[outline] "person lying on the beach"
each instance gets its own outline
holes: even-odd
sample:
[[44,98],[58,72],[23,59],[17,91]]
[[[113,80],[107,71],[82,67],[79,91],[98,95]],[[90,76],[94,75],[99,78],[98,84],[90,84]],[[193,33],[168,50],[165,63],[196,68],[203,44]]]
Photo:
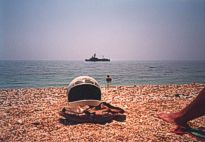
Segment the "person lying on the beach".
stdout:
[[[204,115],[205,115],[205,88],[203,88],[195,99],[189,104],[184,108],[181,110],[177,112],[171,113],[161,113],[157,116],[163,120],[169,123],[173,123],[177,126],[175,130],[173,132],[177,134],[183,134],[188,130],[194,130],[186,123],[189,121],[195,119]],[[205,132],[203,131],[204,132],[204,136],[205,136]]]

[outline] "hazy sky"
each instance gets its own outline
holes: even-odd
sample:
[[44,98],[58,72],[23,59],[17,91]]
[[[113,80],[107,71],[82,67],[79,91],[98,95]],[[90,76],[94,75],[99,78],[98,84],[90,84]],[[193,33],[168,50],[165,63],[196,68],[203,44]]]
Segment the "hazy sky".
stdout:
[[104,56],[111,58],[111,60],[185,60],[205,60],[205,0],[0,0],[0,59],[20,59],[39,60],[43,59],[50,60],[82,60],[90,57],[94,52],[100,57]]

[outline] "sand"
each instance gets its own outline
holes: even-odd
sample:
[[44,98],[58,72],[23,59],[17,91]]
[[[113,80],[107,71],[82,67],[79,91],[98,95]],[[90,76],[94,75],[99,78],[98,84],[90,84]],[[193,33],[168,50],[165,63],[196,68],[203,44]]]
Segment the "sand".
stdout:
[[[104,124],[82,123],[84,124],[68,123],[61,123],[63,122],[58,120],[61,118],[58,113],[62,108],[68,105],[66,93],[67,92],[66,87],[58,88],[35,88],[13,89],[0,89],[0,141],[30,141],[28,142],[35,141],[64,142],[73,141],[102,141],[106,142],[113,141],[144,141],[148,142],[155,141],[153,142],[162,141],[172,142],[196,141],[187,134],[182,136],[170,132],[174,125],[164,122],[156,116],[160,112],[168,111],[170,112],[179,110],[192,101],[203,87],[205,87],[205,84],[184,84],[182,85],[151,85],[129,86],[114,86],[108,89],[102,88],[102,100],[110,103],[115,106],[125,109],[127,118],[124,122],[114,121]],[[201,117],[188,123],[194,127],[205,126],[205,117]]]

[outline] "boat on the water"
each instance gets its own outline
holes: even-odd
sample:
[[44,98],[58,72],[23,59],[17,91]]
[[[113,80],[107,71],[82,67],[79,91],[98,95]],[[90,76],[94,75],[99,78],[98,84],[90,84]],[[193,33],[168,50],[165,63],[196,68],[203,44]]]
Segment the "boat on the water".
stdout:
[[94,62],[100,61],[104,62],[105,61],[110,62],[110,59],[106,58],[102,57],[104,58],[97,58],[95,53],[91,58],[87,59],[85,59],[85,61],[89,61]]

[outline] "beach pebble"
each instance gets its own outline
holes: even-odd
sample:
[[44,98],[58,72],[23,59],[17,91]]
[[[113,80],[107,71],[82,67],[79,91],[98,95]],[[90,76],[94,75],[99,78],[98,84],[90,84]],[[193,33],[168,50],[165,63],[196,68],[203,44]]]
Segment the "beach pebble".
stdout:
[[42,122],[38,121],[40,120],[36,120],[31,123],[34,125],[38,125]]
[[7,113],[3,113],[3,116],[6,117],[7,115]]
[[43,109],[41,108],[35,108],[34,111],[41,111]]
[[178,94],[175,94],[175,97],[180,97],[182,95]]
[[23,122],[20,118],[18,121],[17,119],[17,124],[23,124]]
[[[171,84],[169,85],[150,85],[122,86],[111,88],[108,90],[102,89],[102,101],[108,102],[115,106],[125,109],[126,113],[126,120],[121,122],[122,121],[113,120],[112,122],[104,124],[82,123],[74,123],[67,120],[64,123],[58,113],[65,107],[68,107],[67,96],[67,87],[52,88],[36,88],[14,89],[8,89],[0,90],[0,141],[44,141],[48,142],[63,141],[100,141],[104,142],[111,141],[131,141],[170,142],[196,142],[187,135],[179,136],[170,132],[173,126],[172,124],[168,124],[157,117],[158,112],[170,112],[179,110],[191,102],[205,85],[205,84],[185,84],[179,85]],[[205,126],[205,117],[200,117],[200,118],[191,122],[190,124],[195,127]],[[180,94],[179,97],[175,97],[175,94]]]

